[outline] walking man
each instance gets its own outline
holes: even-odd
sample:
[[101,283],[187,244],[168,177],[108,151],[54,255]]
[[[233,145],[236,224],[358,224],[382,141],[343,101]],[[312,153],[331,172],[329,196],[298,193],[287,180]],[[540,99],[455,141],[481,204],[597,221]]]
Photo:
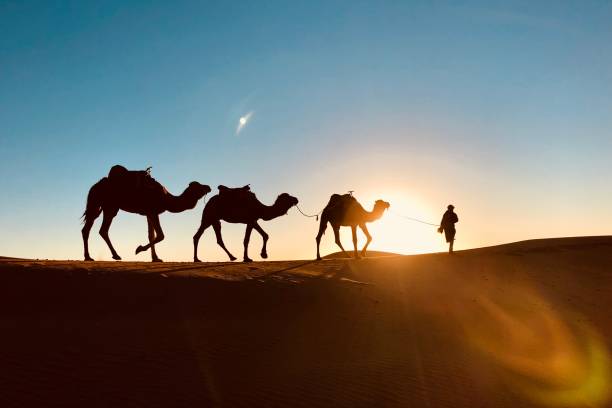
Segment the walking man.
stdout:
[[455,225],[458,221],[458,217],[454,211],[454,205],[448,205],[447,210],[444,214],[440,223],[440,227],[438,229],[439,234],[443,232],[445,233],[446,242],[449,243],[449,253],[452,254],[453,252],[453,245],[456,232]]

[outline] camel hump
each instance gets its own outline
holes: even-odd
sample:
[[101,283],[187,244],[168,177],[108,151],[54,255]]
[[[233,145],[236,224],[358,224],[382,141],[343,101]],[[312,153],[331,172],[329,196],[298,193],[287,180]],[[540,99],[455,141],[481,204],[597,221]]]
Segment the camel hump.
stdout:
[[223,185],[219,185],[218,188],[220,196],[226,197],[230,197],[236,199],[243,199],[247,197],[255,197],[254,193],[250,191],[250,185],[246,185],[241,187],[231,188]]
[[332,194],[329,201],[328,205],[334,205],[345,204],[345,205],[352,202],[356,202],[356,199],[350,194]]
[[358,205],[357,199],[350,194],[332,194],[328,203],[324,210],[326,212],[330,211],[344,213],[350,208],[356,204]]
[[124,176],[128,173],[128,169],[123,166],[119,165],[115,165],[110,169],[108,177],[111,178],[115,178],[119,177]]

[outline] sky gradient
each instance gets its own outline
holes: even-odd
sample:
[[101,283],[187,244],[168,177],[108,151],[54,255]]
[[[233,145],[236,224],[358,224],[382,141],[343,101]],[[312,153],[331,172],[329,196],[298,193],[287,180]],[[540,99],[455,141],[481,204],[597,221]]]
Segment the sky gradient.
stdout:
[[[373,249],[412,253],[444,250],[445,246],[435,228],[401,219],[396,213],[438,222],[447,204],[453,203],[459,216],[456,250],[540,237],[610,234],[612,224],[610,179],[612,140],[612,4],[604,1],[564,2],[414,2],[304,1],[194,2],[189,1],[0,2],[0,255],[34,258],[81,259],[80,219],[88,189],[116,163],[135,170],[153,166],[153,176],[177,195],[193,180],[212,186],[249,184],[262,202],[271,204],[282,191],[299,197],[301,209],[314,214],[322,209],[331,194],[351,190],[368,210],[379,197],[390,202],[392,211],[370,227]],[[291,210],[287,216],[261,224],[271,236],[268,249],[271,259],[314,258],[317,223]],[[203,203],[190,212],[161,215],[166,238],[157,248],[164,260],[191,260],[193,234],[198,227]],[[148,254],[133,255],[135,247],[146,242],[146,218],[120,211],[109,232],[116,249],[124,259],[150,260]],[[202,260],[226,260],[210,229],[201,240],[199,253]],[[241,255],[244,225],[223,224],[225,244],[236,255]],[[90,237],[90,254],[97,259],[110,259],[110,253],[98,233],[99,218]],[[322,254],[336,250],[330,230],[322,240]],[[260,239],[255,233],[251,241],[251,256],[259,254]],[[239,118],[253,112],[247,124],[237,133]],[[351,247],[349,229],[341,231],[345,247]]]

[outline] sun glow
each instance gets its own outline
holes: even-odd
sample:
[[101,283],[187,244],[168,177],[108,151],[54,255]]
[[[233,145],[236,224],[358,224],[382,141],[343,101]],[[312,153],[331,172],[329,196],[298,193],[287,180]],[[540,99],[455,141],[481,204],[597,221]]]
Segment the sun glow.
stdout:
[[[373,239],[369,249],[405,254],[411,254],[435,252],[447,250],[441,236],[436,231],[437,227],[419,223],[403,217],[410,217],[417,218],[430,223],[438,223],[440,215],[436,212],[438,208],[428,204],[418,197],[399,190],[395,190],[391,193],[368,193],[357,198],[368,211],[372,209],[373,203],[378,199],[382,199],[390,203],[390,207],[380,219],[368,224],[368,228]],[[361,248],[363,238],[359,237],[359,244]],[[382,189],[379,191],[390,191]]]

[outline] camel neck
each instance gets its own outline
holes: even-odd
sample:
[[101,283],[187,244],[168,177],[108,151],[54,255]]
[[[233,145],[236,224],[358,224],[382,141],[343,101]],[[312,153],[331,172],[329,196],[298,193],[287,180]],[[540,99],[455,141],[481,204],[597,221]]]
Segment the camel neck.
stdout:
[[195,198],[188,197],[184,192],[179,196],[175,196],[169,193],[166,194],[166,207],[167,211],[175,213],[183,212],[183,211],[194,208],[197,202]]
[[374,208],[372,211],[368,212],[367,213],[366,218],[366,222],[372,222],[377,220],[382,217],[383,212],[384,211],[378,208]]
[[276,203],[270,206],[263,205],[262,211],[262,215],[261,219],[265,221],[268,221],[278,217],[285,214],[284,213],[287,211],[284,212],[280,209]]

